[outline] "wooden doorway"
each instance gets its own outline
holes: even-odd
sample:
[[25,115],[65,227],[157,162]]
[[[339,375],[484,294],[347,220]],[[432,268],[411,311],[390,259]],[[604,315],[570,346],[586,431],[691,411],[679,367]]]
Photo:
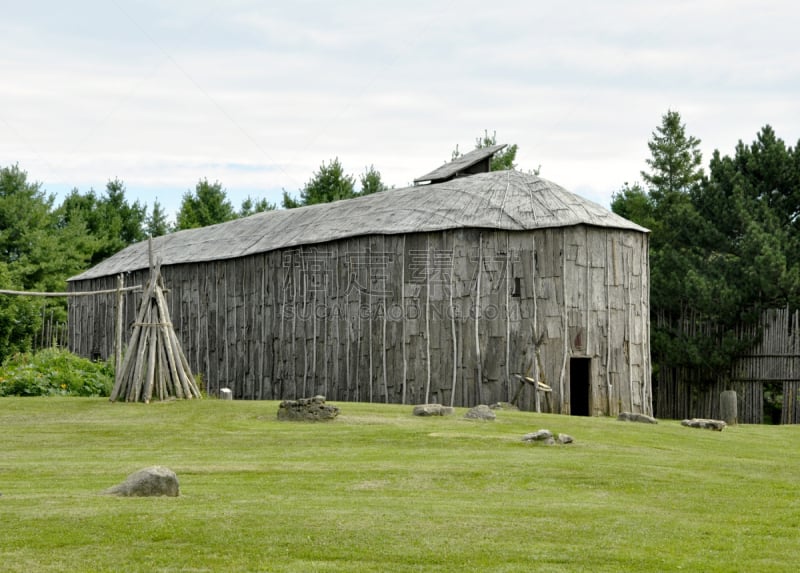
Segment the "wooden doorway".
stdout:
[[570,388],[570,414],[576,416],[590,416],[590,399],[591,359],[582,357],[577,358],[573,357],[570,361],[569,390]]

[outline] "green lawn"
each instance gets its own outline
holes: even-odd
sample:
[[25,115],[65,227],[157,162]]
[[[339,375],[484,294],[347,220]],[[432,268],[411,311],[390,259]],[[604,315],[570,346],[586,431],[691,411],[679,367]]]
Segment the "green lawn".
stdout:
[[[1,398],[0,403],[0,570],[8,572],[70,571],[336,571],[359,572],[372,571],[796,571],[800,557],[800,426],[737,426],[720,433],[683,427],[668,420],[655,426],[597,419],[501,411],[494,423],[463,420],[463,409],[446,418],[413,418],[410,406],[337,403],[343,413],[332,423],[308,424],[276,421],[277,402],[197,401],[126,405],[92,398]],[[99,494],[136,470],[152,465],[165,465],[179,474],[180,498],[116,498]],[[543,428],[572,435],[576,443],[565,446],[534,446],[520,442],[521,435]]]

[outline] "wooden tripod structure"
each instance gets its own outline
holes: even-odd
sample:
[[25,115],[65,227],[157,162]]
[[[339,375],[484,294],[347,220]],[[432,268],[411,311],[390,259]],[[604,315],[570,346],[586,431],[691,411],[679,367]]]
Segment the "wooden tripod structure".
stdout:
[[150,277],[146,285],[125,357],[117,371],[114,387],[110,396],[110,401],[144,402],[148,404],[154,395],[160,400],[171,398],[183,399],[202,398],[171,322],[164,294],[164,287],[159,265],[151,265]]

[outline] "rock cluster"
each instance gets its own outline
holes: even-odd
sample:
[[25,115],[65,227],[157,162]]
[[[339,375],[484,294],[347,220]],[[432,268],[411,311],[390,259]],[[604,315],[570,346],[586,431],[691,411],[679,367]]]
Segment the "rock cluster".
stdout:
[[621,421],[625,421],[647,423],[652,424],[656,424],[659,422],[653,417],[645,414],[625,412],[621,412],[616,420]]
[[570,435],[561,433],[555,437],[551,431],[547,429],[542,429],[527,434],[522,437],[522,441],[529,443],[543,444],[545,445],[566,444],[573,443],[574,439]]
[[125,481],[104,491],[105,494],[118,496],[133,497],[168,496],[173,497],[179,496],[179,484],[176,474],[171,470],[162,466],[153,466],[138,471],[128,476]]
[[725,421],[709,419],[698,419],[695,418],[691,419],[686,419],[681,422],[681,425],[688,427],[707,429],[718,431],[722,431],[727,425]]
[[441,416],[452,415],[454,412],[454,408],[437,404],[421,404],[415,406],[412,413],[416,416]]
[[311,398],[304,398],[296,400],[285,400],[280,403],[277,416],[278,420],[299,421],[326,421],[331,420],[337,417],[339,413],[339,408],[326,404],[325,396],[318,396]]

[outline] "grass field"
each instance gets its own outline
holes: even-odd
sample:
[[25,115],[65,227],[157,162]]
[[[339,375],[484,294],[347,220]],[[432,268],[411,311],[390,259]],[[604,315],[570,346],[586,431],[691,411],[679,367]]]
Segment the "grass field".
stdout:
[[[663,421],[655,426],[598,419],[500,411],[495,422],[467,421],[460,410],[448,418],[413,418],[410,406],[337,403],[342,413],[335,422],[310,424],[276,421],[277,402],[204,401],[126,404],[88,398],[1,398],[0,403],[0,571],[27,573],[45,571],[272,571],[276,572],[479,571],[796,571],[800,558],[800,426],[737,426],[721,433],[681,427],[677,422]],[[182,492],[179,498],[117,498],[99,494],[136,470],[152,465],[166,465],[178,474]],[[520,442],[521,435],[542,428],[574,436],[574,445],[534,446]]]

